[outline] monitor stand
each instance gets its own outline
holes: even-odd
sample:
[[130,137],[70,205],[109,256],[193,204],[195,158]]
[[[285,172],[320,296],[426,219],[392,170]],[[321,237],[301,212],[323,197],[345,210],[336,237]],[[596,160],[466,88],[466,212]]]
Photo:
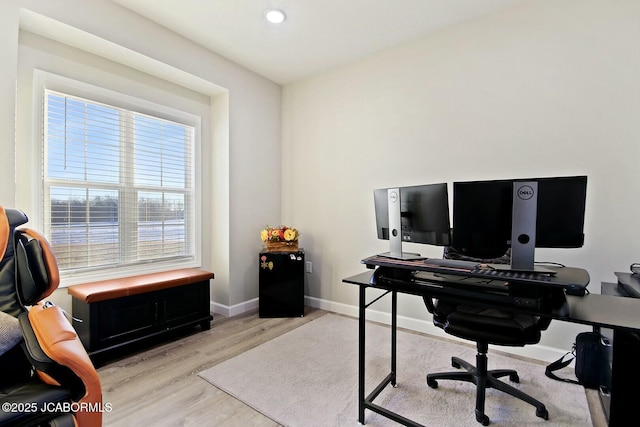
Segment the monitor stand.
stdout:
[[403,252],[402,247],[401,214],[401,203],[400,188],[391,188],[387,190],[388,203],[389,237],[390,251],[378,255],[385,257],[403,260],[416,260],[425,259],[419,253],[413,253]]
[[538,181],[513,181],[511,253],[511,262],[510,266],[505,265],[499,266],[491,265],[498,270],[507,270],[517,272],[527,272],[535,274],[539,274],[554,275],[555,271],[547,268],[535,265],[535,255],[537,216]]

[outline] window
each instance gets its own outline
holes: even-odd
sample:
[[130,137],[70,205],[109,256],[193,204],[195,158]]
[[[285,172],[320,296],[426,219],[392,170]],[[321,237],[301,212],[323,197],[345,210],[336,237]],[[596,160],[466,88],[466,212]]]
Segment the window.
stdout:
[[192,124],[169,120],[158,115],[144,113],[44,88],[43,119],[43,215],[45,231],[63,273],[140,265],[152,262],[185,262],[195,260],[195,217],[196,201],[194,161],[196,127]]

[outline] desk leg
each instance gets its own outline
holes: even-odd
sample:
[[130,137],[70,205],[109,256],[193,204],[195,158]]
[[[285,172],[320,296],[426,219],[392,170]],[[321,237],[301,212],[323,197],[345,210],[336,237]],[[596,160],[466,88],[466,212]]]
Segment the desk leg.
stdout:
[[[371,410],[403,425],[408,426],[423,427],[422,425],[373,403],[373,401],[387,385],[391,384],[393,388],[396,387],[396,365],[397,361],[396,356],[397,322],[397,291],[389,291],[368,304],[366,302],[365,297],[367,285],[361,284],[359,287],[359,333],[358,366],[358,420],[361,425],[364,425],[365,413],[365,408]],[[389,293],[392,293],[391,322],[391,371],[379,385],[367,396],[365,396],[365,350],[366,336],[365,331],[366,319],[365,315],[366,307]]]
[[360,424],[364,425],[365,401],[365,326],[366,318],[365,320],[366,304],[365,297],[366,285],[359,285],[359,337],[358,386],[358,420]]
[[396,353],[397,345],[396,347],[397,331],[397,291],[392,291],[391,324],[391,382],[391,386],[395,388],[396,386],[396,357],[397,351]]

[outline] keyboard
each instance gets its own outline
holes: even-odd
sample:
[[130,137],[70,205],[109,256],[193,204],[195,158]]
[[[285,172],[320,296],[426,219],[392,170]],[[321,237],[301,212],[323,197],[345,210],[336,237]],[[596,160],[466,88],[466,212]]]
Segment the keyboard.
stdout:
[[445,272],[449,269],[466,271],[472,273],[473,277],[485,278],[499,280],[520,280],[540,282],[548,282],[551,276],[556,273],[549,274],[533,272],[509,270],[508,268],[498,268],[503,266],[498,266],[494,264],[485,264],[474,261],[470,261],[451,259],[428,258],[423,261],[427,270]]
[[481,268],[474,270],[474,277],[484,277],[493,279],[516,280],[520,280],[538,283],[547,282],[551,282],[553,276],[551,275],[532,272],[525,272],[509,270],[502,270],[489,267]]

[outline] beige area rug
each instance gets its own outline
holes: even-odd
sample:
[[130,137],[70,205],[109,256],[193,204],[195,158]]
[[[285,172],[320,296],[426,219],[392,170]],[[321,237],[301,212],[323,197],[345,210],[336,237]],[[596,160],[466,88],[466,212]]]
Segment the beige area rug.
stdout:
[[[358,409],[357,400],[358,320],[331,314],[327,314],[279,337],[202,372],[202,378],[284,426],[300,427],[357,426]],[[425,379],[426,373],[452,370],[449,359],[453,354],[475,364],[475,349],[440,339],[399,331],[398,336],[397,388],[387,387],[374,402],[422,424],[433,426],[481,426],[475,420],[475,386],[471,383],[440,381],[437,389],[428,388]],[[493,426],[588,426],[592,424],[584,389],[579,386],[552,380],[544,376],[544,366],[497,354],[489,348],[489,369],[512,368],[517,370],[521,380],[517,387],[544,402],[549,412],[548,422],[535,416],[535,408],[493,389],[488,389],[485,410]],[[367,395],[389,372],[390,328],[375,324],[367,324]],[[398,424],[366,409],[364,422],[368,426],[392,426]]]

